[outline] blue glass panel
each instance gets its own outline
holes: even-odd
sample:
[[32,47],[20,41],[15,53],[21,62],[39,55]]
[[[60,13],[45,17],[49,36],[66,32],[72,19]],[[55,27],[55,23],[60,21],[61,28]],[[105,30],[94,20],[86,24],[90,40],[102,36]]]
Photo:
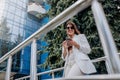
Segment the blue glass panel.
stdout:
[[18,35],[19,29],[19,27],[17,26],[13,26],[13,30],[12,34]]
[[15,11],[15,7],[12,5],[13,6],[9,6],[8,11],[12,13],[16,12]]
[[[7,16],[7,18],[13,20],[14,18],[14,14],[12,13],[8,13]],[[12,21],[11,20],[11,22],[12,22]]]
[[17,0],[17,4],[22,7],[23,2],[19,0]]
[[20,17],[16,15],[15,14],[14,20],[16,24],[16,22],[20,23],[21,17]]
[[20,16],[22,15],[22,10],[18,9],[17,9],[15,13],[15,15]]
[[[6,4],[4,12],[4,17],[6,17],[7,21],[7,26],[10,28],[9,33],[10,33],[9,35],[11,43],[8,44],[10,50],[10,48],[12,48],[14,47],[10,45],[16,44],[15,45],[17,45],[17,44],[14,43],[16,43],[20,40],[17,39],[20,39],[20,36],[22,40],[24,40],[29,37],[32,33],[39,29],[42,25],[46,24],[49,20],[49,18],[47,17],[42,18],[44,19],[39,19],[35,17],[28,14],[27,11],[27,6],[28,0],[5,0],[7,1]],[[21,64],[20,68],[20,72],[23,74],[29,74],[30,68],[30,55],[31,51],[30,49],[32,48],[28,47],[31,45],[28,46],[22,50],[21,55],[20,66]],[[42,63],[44,62],[46,57],[47,57],[47,54],[45,55],[40,56],[42,57],[40,61],[38,62]],[[49,5],[45,4],[44,5],[45,9],[47,10],[49,9]],[[38,45],[45,45],[44,42],[40,42],[42,43],[38,43]],[[42,68],[41,71],[44,71]],[[40,78],[46,77],[44,76]],[[0,32],[1,34],[1,30]],[[0,39],[2,39],[1,37]]]
[[8,0],[11,2],[16,3],[17,0]]
[[13,28],[13,24],[9,24],[8,22],[7,26],[9,29],[9,33],[12,33]]

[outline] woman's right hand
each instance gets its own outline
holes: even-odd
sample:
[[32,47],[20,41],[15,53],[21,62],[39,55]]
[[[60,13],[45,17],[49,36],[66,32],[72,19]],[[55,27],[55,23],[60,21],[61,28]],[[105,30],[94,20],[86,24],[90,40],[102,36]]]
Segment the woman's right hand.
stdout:
[[67,43],[67,41],[66,40],[62,42],[62,46],[66,49],[68,48]]

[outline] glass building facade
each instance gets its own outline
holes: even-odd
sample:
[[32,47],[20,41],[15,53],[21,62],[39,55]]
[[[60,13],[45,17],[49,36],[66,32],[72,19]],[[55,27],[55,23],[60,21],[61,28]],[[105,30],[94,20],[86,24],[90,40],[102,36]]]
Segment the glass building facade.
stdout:
[[[29,0],[0,0],[0,57],[1,57],[6,53],[12,49],[21,42],[27,38],[33,33],[37,30],[43,25],[49,21],[49,18],[46,16],[42,18],[41,19],[34,16],[28,13],[27,10],[29,2]],[[30,51],[31,49],[29,44],[28,46],[27,46],[16,54],[15,56],[14,54],[12,65],[12,71],[16,71],[22,74],[29,74],[30,70]],[[48,5],[44,3],[42,6],[46,8],[44,9],[48,9],[49,7]],[[2,67],[4,66],[0,66],[0,69],[4,68]],[[42,43],[40,41],[38,45]],[[42,44],[44,45],[43,42]]]

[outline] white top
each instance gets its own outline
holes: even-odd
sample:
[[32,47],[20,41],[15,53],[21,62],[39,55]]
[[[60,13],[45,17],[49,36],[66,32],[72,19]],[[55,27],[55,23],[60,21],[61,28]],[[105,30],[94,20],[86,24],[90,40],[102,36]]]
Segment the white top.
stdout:
[[[69,60],[70,61],[75,60],[75,61],[78,65],[79,67],[82,71],[83,72],[87,74],[96,72],[96,70],[93,64],[87,54],[89,54],[91,50],[90,46],[84,34],[78,34],[80,35],[76,35],[71,39],[73,40],[78,44],[80,45],[80,49],[76,48],[77,47],[72,46],[72,54],[71,52],[69,56],[68,57],[68,52],[67,50],[67,54],[65,58],[63,57],[63,53],[62,55],[62,59],[65,60],[65,67]],[[62,47],[62,54],[64,50],[64,47]]]

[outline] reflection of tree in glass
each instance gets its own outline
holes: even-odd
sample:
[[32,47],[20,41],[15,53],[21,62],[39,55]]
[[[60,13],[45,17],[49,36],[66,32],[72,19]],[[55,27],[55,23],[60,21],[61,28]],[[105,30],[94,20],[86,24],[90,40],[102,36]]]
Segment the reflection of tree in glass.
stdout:
[[[11,36],[9,32],[10,29],[7,25],[6,19],[5,19],[1,22],[0,27],[0,45],[1,43],[0,48],[0,57],[1,57],[7,53],[9,51],[19,44],[21,42],[22,42],[23,37],[19,34],[16,39],[15,42],[11,42],[11,38],[10,40]],[[18,71],[18,70],[20,66],[19,62],[20,64],[20,55],[21,51],[20,51],[15,55],[14,54],[13,59],[12,63],[13,61],[12,66],[13,66],[12,71]]]
[[23,37],[19,34],[18,34],[16,39],[14,43],[14,45],[17,45],[23,41]]
[[[6,53],[9,51],[9,46],[7,45],[10,45],[10,37],[9,30],[10,30],[7,26],[7,24],[6,19],[3,19],[0,23],[0,57],[1,57]],[[1,64],[0,65],[0,69],[3,69],[6,65],[6,61]]]
[[6,18],[5,20],[4,18],[0,25],[0,41],[1,45],[0,48],[1,46],[0,50],[1,48],[0,52],[0,56],[2,56],[6,53],[8,52],[9,48],[9,46],[8,46],[10,42],[10,37],[9,30],[10,30],[7,26]]
[[[20,65],[20,59],[21,51],[18,51],[20,52],[16,52],[18,53],[13,56],[12,67],[12,71],[16,71],[14,72],[19,71]],[[16,39],[14,43],[13,44],[14,46],[13,47],[17,46],[18,44],[22,42],[23,38],[20,34],[18,34]]]
[[11,30],[7,27],[7,23],[5,18],[1,23],[0,26],[0,39],[8,41],[10,41],[10,37],[9,30]]

